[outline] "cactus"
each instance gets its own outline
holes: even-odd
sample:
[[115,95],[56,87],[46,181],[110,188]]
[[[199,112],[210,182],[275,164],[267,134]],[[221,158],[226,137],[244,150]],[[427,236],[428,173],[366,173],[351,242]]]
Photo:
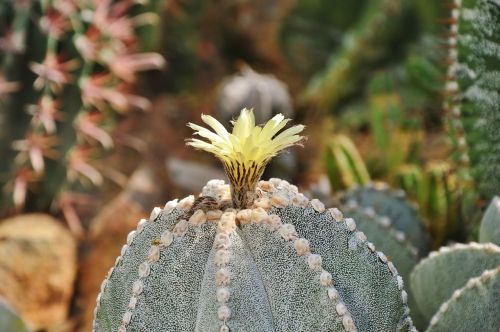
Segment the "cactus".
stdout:
[[8,303],[0,297],[0,331],[11,332],[25,332],[29,331],[22,319],[8,304]]
[[364,185],[370,181],[370,177],[363,161],[353,142],[345,135],[338,134],[332,137],[327,147],[327,150],[325,156],[325,163],[332,190],[340,190],[348,188],[356,184]]
[[[81,187],[79,183],[99,185],[103,180],[103,175],[91,162],[106,150],[110,150],[115,143],[110,132],[113,124],[126,112],[132,109],[145,109],[149,107],[149,100],[129,93],[139,71],[160,68],[165,60],[157,53],[140,53],[136,30],[141,26],[156,22],[153,13],[140,13],[142,6],[130,0],[119,2],[105,1],[10,1],[0,4],[0,83],[0,111],[7,130],[1,135],[0,154],[8,160],[0,165],[0,173],[10,173],[8,182],[0,183],[5,192],[1,201],[10,207],[42,210],[63,199],[63,193]],[[30,195],[30,190],[35,188],[38,195]]]
[[94,331],[126,330],[241,331],[369,331],[414,330],[407,305],[407,294],[403,287],[403,281],[392,262],[359,232],[353,219],[344,217],[338,208],[327,209],[317,198],[310,201],[292,184],[276,178],[266,181],[257,181],[269,159],[285,147],[300,143],[302,126],[296,126],[277,134],[288,121],[278,114],[262,128],[256,127],[252,113],[244,110],[234,124],[233,132],[229,133],[218,121],[206,115],[203,119],[215,132],[196,125],[189,125],[210,142],[192,139],[188,144],[216,155],[222,162],[230,181],[229,186],[220,180],[209,181],[197,199],[193,196],[168,202],[163,209],[155,207],[149,218],[140,221],[136,230],[130,233],[121,253],[103,283],[97,300]]
[[478,191],[484,198],[491,199],[494,195],[499,193],[500,183],[500,115],[499,111],[500,103],[498,92],[500,85],[499,75],[500,57],[497,50],[500,42],[500,5],[497,1],[481,0],[454,0],[450,23],[450,36],[448,40],[448,69],[446,86],[447,98],[445,102],[445,108],[449,116],[450,128],[453,135],[460,155],[459,159],[473,177]]
[[342,201],[348,205],[352,202],[363,207],[373,208],[378,215],[388,217],[394,230],[404,233],[409,242],[417,249],[419,256],[425,255],[429,250],[430,246],[430,238],[423,221],[417,213],[417,208],[411,203],[405,200],[405,192],[401,190],[390,190],[388,185],[381,183],[370,184],[364,187],[355,187],[340,195]]
[[325,71],[313,78],[306,90],[304,99],[322,112],[335,109],[342,99],[358,89],[358,85],[361,80],[361,75],[383,57],[389,44],[394,40],[400,30],[399,26],[404,16],[404,4],[394,0],[385,0],[373,3],[369,2],[356,26],[344,37],[339,53],[330,59]]
[[483,243],[487,242],[491,242],[495,244],[500,246],[500,197],[495,196],[492,200],[483,217],[481,221],[479,233],[479,241]]
[[446,302],[442,304],[438,312],[433,317],[427,330],[428,332],[441,331],[455,331],[459,332],[476,331],[496,331],[500,325],[500,266],[494,269],[485,271],[478,277],[470,279],[464,287],[455,291],[450,299]]
[[464,287],[470,278],[478,277],[485,270],[495,268],[500,265],[500,247],[492,244],[485,244],[472,243],[468,244],[456,244],[449,247],[441,247],[438,252],[431,253],[428,258],[421,261],[415,268],[411,274],[410,285],[421,312],[429,319],[435,314],[442,304],[453,295],[455,290]]

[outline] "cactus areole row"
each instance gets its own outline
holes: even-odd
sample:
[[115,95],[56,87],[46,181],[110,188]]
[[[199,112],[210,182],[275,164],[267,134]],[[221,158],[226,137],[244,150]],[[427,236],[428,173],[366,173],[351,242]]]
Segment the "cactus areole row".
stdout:
[[310,200],[298,191],[297,186],[276,178],[265,181],[259,181],[265,166],[279,151],[303,141],[301,124],[282,131],[289,120],[279,114],[262,126],[256,126],[253,113],[245,109],[233,123],[234,127],[231,134],[214,118],[205,115],[201,117],[214,131],[192,124],[188,125],[203,139],[191,138],[186,144],[212,153],[221,160],[230,180],[230,186],[219,180],[210,180],[197,198],[192,195],[180,200],[168,201],[164,208],[155,208],[148,219],[143,219],[129,235],[121,253],[102,284],[95,311],[94,331],[299,331],[415,331],[407,304],[408,297],[402,279],[393,263],[368,240],[364,233],[357,230],[355,220],[345,217],[337,208],[326,209],[323,203],[316,199]]

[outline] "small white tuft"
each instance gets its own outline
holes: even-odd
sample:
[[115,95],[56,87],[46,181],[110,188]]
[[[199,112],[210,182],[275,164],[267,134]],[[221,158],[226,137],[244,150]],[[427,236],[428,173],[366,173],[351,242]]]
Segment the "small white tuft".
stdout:
[[225,321],[230,318],[231,314],[231,310],[225,305],[223,305],[219,307],[217,312],[219,320]]
[[229,289],[225,287],[221,287],[216,290],[217,301],[220,303],[226,303],[229,301],[230,293]]
[[272,206],[271,201],[269,198],[265,197],[261,197],[254,200],[253,205],[256,208],[262,208],[266,210],[270,209]]
[[333,283],[332,275],[328,272],[324,270],[323,270],[320,275],[320,283],[324,286],[330,287]]
[[312,199],[311,202],[311,206],[312,206],[314,210],[321,213],[325,211],[325,206],[320,200],[316,199]]
[[380,260],[385,263],[387,263],[387,259],[386,255],[382,252],[379,251],[378,253],[377,251],[377,255]]
[[347,308],[343,302],[338,302],[335,308],[338,315],[342,316],[347,313]]
[[159,260],[160,256],[160,250],[158,246],[156,245],[152,245],[154,246],[151,246],[148,252],[148,261],[151,262],[155,262]]
[[299,238],[294,241],[294,246],[296,251],[299,256],[303,256],[310,252],[310,245],[308,240],[303,238]]
[[339,294],[335,287],[330,287],[327,292],[329,299],[335,301],[339,298]]
[[330,208],[329,211],[332,217],[335,221],[340,222],[343,220],[343,213],[337,208]]
[[264,191],[269,192],[273,191],[274,190],[274,186],[268,181],[260,181],[258,185],[258,187]]
[[278,231],[284,240],[289,241],[296,239],[297,237],[298,236],[296,231],[294,225],[290,224],[283,224]]
[[134,296],[133,295],[130,299],[129,304],[127,306],[128,309],[133,310],[135,309],[137,302],[138,298]]
[[342,319],[342,323],[344,327],[345,331],[350,332],[356,331],[356,327],[352,318],[349,314],[345,314]]
[[217,250],[217,251],[215,254],[214,262],[217,267],[223,267],[227,265],[229,263],[230,259],[230,255],[229,251],[224,249],[219,249],[221,250]]
[[200,209],[197,209],[189,219],[189,222],[195,226],[199,226],[206,222],[207,220],[207,218],[204,211]]
[[236,215],[236,219],[240,222],[239,223],[243,225],[251,222],[252,214],[252,210],[250,209],[244,209],[239,211],[238,211]]
[[122,257],[124,254],[125,254],[128,247],[126,244],[122,246],[120,254],[121,254]]
[[308,264],[310,269],[314,270],[318,270],[321,269],[322,263],[322,258],[320,255],[316,254],[309,254],[307,258]]
[[366,244],[368,248],[371,252],[375,252],[376,250],[376,249],[374,244],[370,242],[367,242]]
[[147,261],[140,264],[138,269],[139,271],[139,277],[143,278],[147,277],[150,273],[150,265]]
[[395,266],[392,262],[389,261],[387,264],[389,269],[393,276],[397,276],[398,274],[398,272]]
[[363,242],[367,240],[367,236],[362,232],[360,231],[356,231],[358,232],[354,232],[356,233],[354,234],[359,241]]
[[186,233],[188,229],[188,221],[184,219],[182,219],[176,224],[172,232],[173,232],[174,236],[177,238],[183,237]]
[[137,233],[141,233],[145,226],[146,226],[147,222],[147,220],[145,219],[141,219],[138,224],[137,227]]
[[221,210],[217,209],[218,210],[210,210],[206,212],[206,217],[208,221],[215,221],[219,220],[223,213]]
[[131,245],[135,237],[136,233],[135,229],[134,231],[133,229],[127,236],[127,245]]
[[180,208],[184,210],[189,210],[192,206],[195,200],[194,195],[190,195],[186,197],[179,201],[178,206]]
[[283,208],[289,205],[289,199],[283,195],[276,193],[278,194],[274,194],[271,198],[271,204],[276,207],[279,208]]
[[153,222],[157,219],[160,214],[162,210],[160,207],[155,207],[152,211],[149,218],[149,222]]
[[224,233],[232,233],[236,228],[236,222],[235,224],[236,218],[236,214],[233,212],[224,212],[222,215],[220,220],[218,224],[218,231]]
[[167,247],[171,245],[174,239],[174,235],[170,230],[166,230],[161,234],[160,238],[160,242],[162,246]]
[[143,290],[143,282],[140,280],[136,280],[133,284],[132,291],[133,295],[137,296],[141,294]]
[[130,323],[132,316],[132,312],[128,310],[124,313],[122,320],[122,324],[127,325]]
[[302,207],[304,208],[308,206],[309,200],[306,196],[301,193],[297,194],[292,198],[292,204],[296,205],[297,206]]
[[220,268],[216,273],[216,283],[218,286],[227,285],[230,283],[230,274],[228,270],[224,268]]
[[397,281],[398,289],[401,290],[402,290],[404,285],[403,278],[399,275],[396,277]]
[[218,233],[215,238],[214,242],[215,246],[215,248],[220,249],[225,249],[229,248],[230,244],[230,239],[228,234],[224,233]]
[[406,291],[404,290],[402,290],[401,293],[401,299],[404,304],[406,304],[408,299],[408,295]]
[[169,213],[171,212],[177,207],[178,203],[178,199],[176,199],[167,202],[164,207],[164,212],[168,214]]
[[266,225],[268,226],[271,231],[276,231],[282,226],[282,222],[280,217],[278,215],[274,214],[271,215],[270,214],[266,221]]
[[346,218],[345,220],[347,229],[350,231],[355,231],[356,227],[356,223],[355,223],[354,219],[350,218]]
[[252,209],[251,221],[259,224],[265,222],[268,217],[267,211],[265,209],[261,208],[254,208],[256,209]]

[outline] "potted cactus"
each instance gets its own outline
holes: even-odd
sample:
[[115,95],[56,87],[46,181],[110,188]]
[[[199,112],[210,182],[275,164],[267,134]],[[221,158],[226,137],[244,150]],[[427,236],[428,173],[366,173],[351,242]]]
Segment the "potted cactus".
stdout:
[[203,115],[203,119],[214,131],[189,123],[196,134],[207,140],[189,139],[187,145],[212,153],[222,162],[230,183],[219,180],[209,181],[198,197],[192,196],[166,203],[164,208],[155,208],[148,219],[141,220],[136,229],[130,233],[121,253],[102,284],[95,311],[94,331],[354,331],[415,331],[409,312],[402,278],[393,263],[358,231],[354,220],[343,216],[337,208],[326,209],[321,201],[308,198],[299,192],[296,186],[276,178],[259,182],[266,163],[283,149],[301,143],[303,126],[297,125],[280,132],[289,120],[278,114],[262,127],[255,125],[254,112],[244,109],[236,120],[231,134],[213,117]]

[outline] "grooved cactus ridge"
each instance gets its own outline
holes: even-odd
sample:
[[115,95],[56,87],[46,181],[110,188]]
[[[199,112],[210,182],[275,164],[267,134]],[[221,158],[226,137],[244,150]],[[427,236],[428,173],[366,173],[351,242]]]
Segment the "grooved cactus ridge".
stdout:
[[479,276],[485,270],[495,268],[500,266],[500,248],[492,243],[482,244],[472,242],[468,244],[456,244],[449,247],[441,247],[438,252],[433,252],[426,258],[421,261],[414,269],[411,275],[411,288],[421,312],[429,319],[434,315],[439,308],[441,304],[451,297],[455,290],[462,288],[467,283],[469,279]]
[[385,221],[390,223],[389,226],[396,231],[404,233],[405,237],[418,251],[419,256],[425,255],[429,251],[430,245],[430,237],[422,220],[417,211],[417,206],[409,202],[405,198],[405,192],[401,190],[392,190],[386,183],[370,183],[369,185],[363,186],[356,186],[341,195],[341,201],[348,206],[352,204],[359,206],[373,209],[377,215],[388,217]]
[[[293,185],[279,179],[259,182],[255,190],[256,198],[250,207],[242,209],[224,208],[231,199],[230,187],[220,180],[208,181],[199,199],[192,197],[168,202],[163,209],[155,208],[148,220],[141,220],[136,230],[131,232],[123,249],[102,285],[95,312],[94,331],[338,331],[414,331],[407,304],[407,294],[403,287],[403,280],[392,263],[367,240],[365,235],[356,229],[355,220],[344,217],[338,209],[327,209],[318,199],[309,200]],[[210,200],[210,207],[198,203]]]
[[450,299],[442,304],[437,312],[432,318],[427,332],[448,331],[466,332],[469,331],[497,331],[500,325],[500,304],[498,300],[500,297],[500,266],[494,269],[485,271],[478,277],[470,279],[464,287],[455,291]]

